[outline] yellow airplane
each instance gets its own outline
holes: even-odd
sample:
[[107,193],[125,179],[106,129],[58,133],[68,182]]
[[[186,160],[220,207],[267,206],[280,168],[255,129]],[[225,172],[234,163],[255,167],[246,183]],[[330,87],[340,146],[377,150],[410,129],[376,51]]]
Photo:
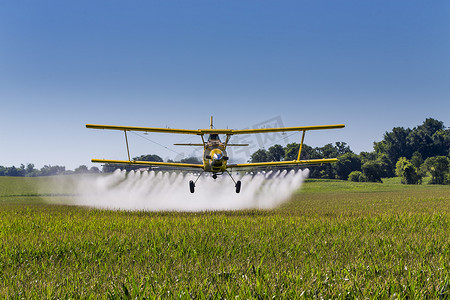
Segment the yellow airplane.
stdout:
[[[235,181],[228,170],[252,167],[264,167],[293,166],[319,164],[336,162],[338,158],[316,159],[301,160],[300,156],[306,131],[315,130],[343,128],[345,124],[293,127],[268,128],[236,130],[230,129],[217,129],[213,128],[213,119],[211,116],[210,129],[200,129],[196,130],[164,128],[140,127],[105,125],[86,124],[86,128],[97,129],[103,129],[124,131],[128,155],[128,160],[116,160],[92,159],[93,163],[121,164],[149,166],[160,166],[173,167],[183,169],[196,169],[202,171],[195,181],[189,181],[190,192],[194,194],[196,182],[204,172],[210,172],[215,180],[218,176],[227,173],[235,183],[236,193],[239,193],[241,188],[241,181]],[[176,144],[174,145],[193,146],[201,146],[204,148],[203,157],[203,164],[167,162],[139,161],[131,160],[128,145],[127,131],[139,131],[199,135],[203,143],[195,144]],[[226,150],[227,146],[248,146],[248,144],[233,144],[228,142],[233,135],[244,134],[250,134],[276,132],[287,132],[289,131],[302,131],[302,136],[297,159],[290,161],[264,162],[255,163],[227,164],[228,158]],[[226,135],[224,143],[220,140],[219,135]],[[206,141],[204,135],[208,135]]]

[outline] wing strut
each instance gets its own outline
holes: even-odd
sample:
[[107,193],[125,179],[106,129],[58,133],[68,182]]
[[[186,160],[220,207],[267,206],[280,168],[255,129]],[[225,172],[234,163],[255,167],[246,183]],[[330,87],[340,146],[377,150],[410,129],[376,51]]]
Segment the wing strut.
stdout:
[[304,140],[306,130],[303,130],[302,137],[298,153],[297,161],[300,161],[300,157],[301,153]]
[[128,160],[131,162],[129,147],[128,142],[126,130],[124,130],[126,144],[127,148]]

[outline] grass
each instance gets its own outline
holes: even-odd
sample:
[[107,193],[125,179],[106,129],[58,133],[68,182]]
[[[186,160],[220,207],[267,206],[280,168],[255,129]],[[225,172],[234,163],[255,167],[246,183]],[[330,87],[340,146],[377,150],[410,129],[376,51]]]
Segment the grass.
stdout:
[[50,205],[45,199],[60,203],[70,200],[73,190],[57,178],[0,178],[0,296],[7,298],[98,298],[112,299],[133,298],[254,298],[372,298],[391,298],[402,299],[435,298],[448,299],[450,291],[450,187],[426,185],[406,186],[391,178],[382,184],[319,180],[308,180],[292,199],[275,210],[260,210],[201,212],[197,213],[108,211],[65,205]]

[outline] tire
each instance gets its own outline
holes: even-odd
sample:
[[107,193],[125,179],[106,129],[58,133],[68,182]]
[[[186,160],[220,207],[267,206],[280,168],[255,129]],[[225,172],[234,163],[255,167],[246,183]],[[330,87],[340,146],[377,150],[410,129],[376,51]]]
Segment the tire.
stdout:
[[190,192],[193,193],[194,193],[195,189],[195,185],[193,181],[192,180],[189,182]]
[[236,186],[235,184],[236,189],[236,193],[240,193],[241,187],[241,181],[237,181]]

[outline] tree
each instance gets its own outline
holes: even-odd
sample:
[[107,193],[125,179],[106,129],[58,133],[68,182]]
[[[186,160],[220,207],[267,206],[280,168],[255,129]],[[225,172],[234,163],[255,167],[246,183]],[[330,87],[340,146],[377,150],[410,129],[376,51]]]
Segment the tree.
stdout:
[[329,143],[321,147],[317,147],[316,149],[319,154],[320,154],[321,158],[333,158],[337,157],[337,151],[331,143]]
[[353,153],[353,152],[350,148],[347,143],[343,142],[336,142],[335,145],[335,147],[337,151],[337,156],[340,156],[347,153]]
[[335,179],[336,177],[336,171],[334,167],[334,164],[331,164],[327,163],[322,166],[318,167],[314,167],[312,172],[311,173],[315,177],[309,176],[312,178],[317,178],[317,177],[325,179]]
[[395,166],[393,162],[390,159],[387,154],[383,153],[379,153],[378,152],[376,161],[379,162],[381,169],[381,177],[391,177],[395,176]]
[[434,156],[445,155],[449,148],[445,148],[444,131],[444,123],[440,121],[431,118],[427,118],[422,125],[415,128],[411,132],[408,137],[408,142],[411,148],[421,153],[422,157],[426,158]]
[[184,158],[179,162],[183,163],[200,164],[202,163],[200,159],[196,157],[192,157],[194,156],[190,157]]
[[34,172],[35,171],[34,167],[35,165],[30,163],[30,164],[27,165],[26,170],[27,174],[30,173]]
[[258,150],[252,154],[249,160],[250,163],[267,162],[269,158],[269,153],[264,149],[260,149]]
[[367,181],[372,182],[382,182],[381,178],[382,168],[379,162],[377,161],[367,161],[362,167],[363,174]]
[[408,128],[406,129],[402,127],[396,127],[390,132],[386,132],[382,141],[374,143],[374,148],[377,153],[386,153],[392,162],[396,162],[401,156],[407,157],[411,157],[412,152],[413,152],[409,142],[408,141],[408,137],[412,130]]
[[[272,161],[282,161],[284,156],[284,161],[294,161],[298,159],[298,152],[301,145],[297,143],[290,143],[283,147],[279,145],[274,145],[267,150],[263,149],[260,149],[253,153],[248,161],[252,163]],[[346,154],[353,154],[352,158],[358,157],[350,149],[350,147],[344,142],[336,142],[334,145],[330,143],[323,146],[314,148],[305,144],[302,145],[300,159],[303,160],[311,159],[334,158]],[[328,178],[332,179],[337,178],[336,168],[334,164],[325,164],[321,165],[316,165],[312,168],[309,176],[312,178]],[[342,175],[345,179],[352,170],[343,171],[344,167],[342,165]],[[359,163],[358,169],[361,169],[361,163]]]
[[411,158],[411,163],[417,168],[415,169],[419,169],[421,165],[422,165],[424,161],[422,155],[421,156],[420,152],[416,151],[417,152],[414,152]]
[[285,151],[283,147],[281,145],[277,144],[268,148],[268,161],[281,161],[285,156]]
[[79,174],[84,174],[89,172],[89,171],[86,165],[81,165],[73,171],[76,173]]
[[96,174],[101,172],[100,171],[98,167],[93,166],[93,168],[92,166],[89,170],[89,174],[90,173]]
[[437,156],[435,157],[430,157],[425,160],[424,164],[425,170],[429,172],[430,173],[432,178],[431,179],[430,184],[445,184],[446,182],[446,178],[449,173],[449,171],[450,159],[444,156]]
[[45,165],[44,167],[40,169],[40,176],[44,176],[59,175],[64,173],[65,171],[65,167],[63,166],[57,166]]
[[[296,143],[290,143],[289,145],[288,143],[284,149],[285,155],[283,160],[288,161],[297,160],[300,144]],[[307,159],[322,158],[318,152],[317,154],[317,149],[307,145],[308,144],[303,144],[300,159]]]
[[119,167],[113,164],[104,164],[102,167],[102,172],[105,173],[111,173],[115,171],[115,170],[119,168]]
[[450,156],[450,129],[446,130],[441,129],[435,132],[432,137],[434,149],[433,149],[435,152],[433,156]]
[[[325,145],[322,147],[311,148],[310,152],[306,153],[308,158],[314,159],[327,158],[338,158],[342,155],[348,154],[352,153],[349,146],[344,142],[336,142],[334,145],[330,143]],[[311,169],[310,178],[324,178],[333,179],[340,175],[337,174],[337,166],[334,164],[325,164],[321,166],[316,166]],[[341,168],[340,171],[347,173],[346,175],[341,173],[344,177],[350,173],[352,171],[348,171],[348,173]],[[343,165],[340,166],[343,167]]]
[[[287,144],[284,150],[285,154],[285,156],[284,160],[289,161],[296,160],[298,156],[298,152],[300,144],[296,143],[289,143],[291,144]],[[305,146],[304,144],[303,146]]]
[[396,170],[395,172],[397,176],[401,177],[401,182],[404,184],[416,184],[421,183],[421,177],[417,169],[409,160],[404,157],[400,157],[396,164]]
[[11,167],[6,169],[5,176],[10,176],[19,177],[24,176],[25,172],[24,173],[24,169],[20,168],[17,168],[14,166]]
[[361,160],[358,155],[354,154],[355,153],[348,152],[338,157],[338,161],[337,161],[335,166],[337,175],[340,179],[347,180],[349,175],[352,171],[361,171]]
[[365,179],[363,173],[360,171],[352,171],[348,176],[348,180],[354,182],[361,182],[365,181]]
[[163,162],[163,160],[160,156],[153,154],[149,154],[147,155],[143,155],[136,157],[133,158],[133,160],[138,161],[148,161],[159,162]]
[[446,130],[442,133],[442,134],[444,142],[444,148],[447,149],[447,153],[446,151],[445,156],[446,154],[449,158],[450,156],[450,128]]
[[378,156],[377,152],[361,152],[359,156],[360,156],[361,160],[361,163],[364,164],[369,161],[371,161],[376,160]]

